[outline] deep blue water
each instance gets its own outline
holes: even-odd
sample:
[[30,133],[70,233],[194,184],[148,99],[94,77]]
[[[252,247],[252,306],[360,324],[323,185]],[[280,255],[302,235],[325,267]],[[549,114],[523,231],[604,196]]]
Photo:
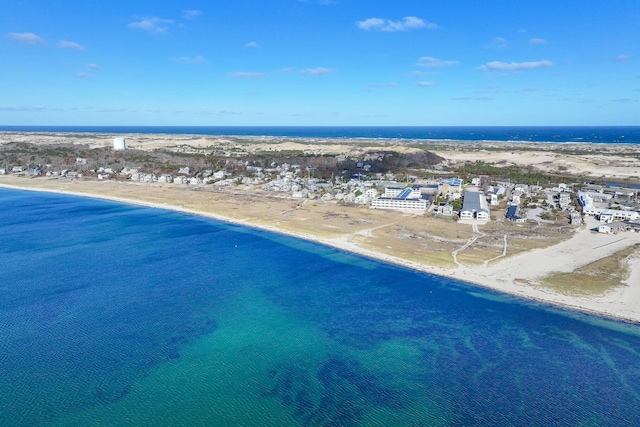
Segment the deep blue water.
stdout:
[[207,426],[356,426],[640,426],[640,327],[537,305],[446,279],[381,263],[300,240],[184,214],[79,197],[0,189],[0,426],[172,425]]
[[640,126],[592,127],[585,126],[569,127],[511,126],[457,126],[441,127],[395,126],[378,127],[374,126],[359,127],[355,126],[223,126],[0,126],[0,131],[39,132],[80,132],[126,134],[126,133],[221,135],[248,136],[270,136],[320,138],[370,138],[424,140],[543,142],[564,143],[640,143]]

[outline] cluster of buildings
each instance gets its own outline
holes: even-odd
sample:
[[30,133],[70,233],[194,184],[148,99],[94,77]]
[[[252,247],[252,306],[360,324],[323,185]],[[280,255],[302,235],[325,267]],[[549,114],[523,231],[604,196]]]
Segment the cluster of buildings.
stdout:
[[[293,164],[273,162],[269,167],[254,166],[247,162],[232,165],[231,174],[224,170],[192,170],[188,167],[183,167],[172,173],[148,173],[135,168],[125,167],[119,170],[112,167],[101,167],[91,170],[87,169],[87,160],[79,157],[75,161],[75,165],[58,171],[14,166],[10,169],[0,167],[0,175],[46,176],[74,178],[81,177],[95,177],[99,180],[122,179],[145,183],[168,183],[197,186],[209,184],[220,186],[239,184],[258,186],[264,191],[280,192],[294,198],[312,198],[324,201],[340,201],[369,206],[373,209],[386,209],[420,214],[430,211],[442,216],[459,215],[460,220],[490,221],[490,206],[496,206],[502,198],[507,200],[505,219],[516,222],[525,222],[520,213],[523,200],[527,200],[527,209],[536,206],[545,209],[550,205],[567,212],[571,224],[582,225],[582,215],[595,217],[602,223],[598,231],[605,233],[614,233],[624,230],[640,230],[640,205],[637,201],[638,189],[633,191],[596,185],[585,185],[576,193],[564,183],[552,188],[496,181],[483,186],[480,178],[473,178],[468,186],[459,178],[420,180],[416,177],[408,177],[406,186],[396,182],[394,174],[371,173],[365,162],[359,162],[356,166],[359,172],[348,179],[336,176],[330,180],[322,180],[312,177],[312,169]],[[123,138],[114,138],[114,151],[126,150],[126,144]],[[577,211],[574,204],[576,199],[581,208],[581,212]]]
[[596,185],[587,185],[580,191],[577,194],[578,201],[582,207],[582,212],[586,215],[598,219],[601,224],[597,228],[597,232],[608,234],[615,234],[625,231],[629,231],[640,232],[640,207],[634,198],[637,198],[637,192],[616,188],[608,188]]

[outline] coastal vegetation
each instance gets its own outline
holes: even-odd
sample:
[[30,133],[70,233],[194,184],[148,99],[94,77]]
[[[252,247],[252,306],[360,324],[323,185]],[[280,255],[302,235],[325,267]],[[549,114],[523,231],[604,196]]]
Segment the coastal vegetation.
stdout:
[[640,243],[583,266],[569,273],[553,273],[546,276],[539,281],[541,285],[548,288],[565,295],[574,296],[598,296],[603,295],[621,286],[626,286],[626,282],[629,277],[629,263],[640,255]]
[[464,178],[478,176],[487,176],[496,179],[505,179],[515,183],[521,183],[531,185],[546,185],[554,183],[563,183],[580,182],[580,177],[573,176],[569,174],[554,174],[542,172],[533,166],[529,165],[525,166],[516,166],[512,165],[500,166],[478,160],[474,162],[468,162],[463,165],[453,167],[449,170]]

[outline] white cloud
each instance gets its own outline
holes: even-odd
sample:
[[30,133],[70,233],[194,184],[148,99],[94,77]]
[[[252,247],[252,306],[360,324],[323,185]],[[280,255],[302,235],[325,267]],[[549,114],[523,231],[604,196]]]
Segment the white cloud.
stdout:
[[420,57],[416,65],[423,67],[430,68],[445,67],[457,65],[459,61],[449,60],[443,60],[431,57],[426,56],[424,57]]
[[434,82],[426,81],[415,82],[414,86],[421,87],[432,87],[436,85]]
[[34,45],[47,45],[47,41],[40,37],[33,33],[28,32],[22,33],[13,33],[13,32],[6,35],[11,39],[18,42],[25,44]]
[[97,69],[95,70],[102,68],[98,65],[93,63],[90,63],[86,65],[88,68],[93,69]]
[[495,37],[487,46],[486,44],[486,48],[493,49],[505,49],[510,46],[509,45],[509,41],[506,39],[502,37]]
[[138,29],[155,33],[160,33],[165,32],[174,21],[170,19],[166,19],[155,17],[148,17],[137,21],[129,23],[128,26],[130,28]]
[[260,48],[260,46],[257,42],[253,41],[246,43],[245,46],[246,47],[258,49]]
[[331,74],[335,72],[335,70],[329,68],[321,67],[314,68],[298,69],[294,67],[287,67],[279,70],[282,73],[294,73],[310,75],[324,75]]
[[118,113],[125,112],[126,110],[122,108],[118,108],[116,109],[103,109],[95,110],[95,112],[102,113]]
[[540,38],[531,38],[529,41],[530,44],[535,45],[543,45],[548,43],[547,40]]
[[78,50],[85,50],[84,46],[72,41],[68,41],[62,40],[58,42],[57,46],[61,48],[66,48]]
[[626,62],[630,60],[632,58],[628,55],[619,55],[612,60],[615,62]]
[[232,72],[227,75],[228,77],[233,78],[237,78],[256,79],[262,78],[266,75],[265,74],[261,72]]
[[84,72],[80,72],[75,74],[76,78],[80,78],[84,79],[87,78],[91,78],[92,76],[91,74]]
[[511,62],[507,63],[505,62],[495,61],[489,62],[477,68],[481,70],[500,71],[517,71],[551,67],[553,65],[551,61],[547,60],[539,60],[541,61],[518,62]]
[[189,19],[189,20],[193,19],[198,16],[203,14],[203,12],[199,10],[184,10],[182,11],[184,19]]
[[418,29],[422,28],[433,29],[437,29],[438,25],[413,16],[408,16],[399,21],[393,21],[388,19],[374,18],[369,18],[363,21],[358,21],[356,24],[358,28],[368,31],[383,31],[387,32],[406,31],[412,29]]
[[9,112],[43,112],[48,111],[48,109],[44,107],[38,106],[40,107],[0,107],[0,111]]
[[177,57],[169,58],[173,61],[178,63],[193,64],[205,63],[206,59],[204,56],[200,55],[195,55],[197,56],[189,57],[188,56],[182,57]]
[[307,68],[300,71],[301,74],[316,75],[325,75],[334,73],[335,71],[331,69],[322,67],[317,67],[319,68]]

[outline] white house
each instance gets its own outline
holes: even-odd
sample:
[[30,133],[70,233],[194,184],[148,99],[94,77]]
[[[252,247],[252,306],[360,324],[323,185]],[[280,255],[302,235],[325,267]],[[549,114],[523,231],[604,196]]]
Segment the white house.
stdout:
[[186,184],[187,182],[187,178],[184,176],[178,176],[174,178],[173,182],[177,184]]
[[460,219],[463,220],[478,219],[476,220],[486,221],[490,219],[490,215],[486,199],[483,193],[478,191],[466,191],[463,200],[463,206],[460,212]]
[[598,231],[599,233],[610,234],[616,234],[621,231],[626,231],[627,227],[626,223],[620,222],[616,222],[614,223],[606,224],[598,226]]

